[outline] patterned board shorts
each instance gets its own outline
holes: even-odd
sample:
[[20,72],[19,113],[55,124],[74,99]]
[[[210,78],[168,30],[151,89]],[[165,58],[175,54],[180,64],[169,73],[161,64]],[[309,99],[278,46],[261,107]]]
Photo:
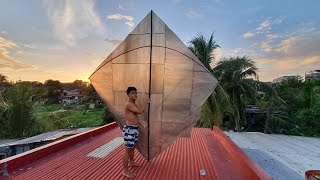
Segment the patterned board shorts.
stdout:
[[128,148],[134,148],[136,143],[137,143],[138,139],[139,132],[138,129],[138,125],[124,125],[122,132],[123,132],[125,147]]

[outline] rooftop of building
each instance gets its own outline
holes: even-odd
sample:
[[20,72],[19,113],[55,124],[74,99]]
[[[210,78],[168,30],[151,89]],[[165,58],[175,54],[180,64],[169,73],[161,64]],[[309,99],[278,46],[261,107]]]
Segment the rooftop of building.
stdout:
[[[148,162],[136,151],[136,161],[140,163],[141,167],[130,168],[137,174],[136,179],[272,179],[303,179],[305,171],[311,169],[320,169],[319,163],[320,159],[319,144],[320,138],[313,138],[278,135],[268,135],[260,133],[245,133],[223,132],[216,126],[213,130],[202,128],[193,128],[191,134],[191,138],[180,138],[176,141],[157,157]],[[122,175],[122,155],[124,146],[121,132],[115,123],[107,125],[54,142],[15,156],[0,161],[0,167],[4,167],[5,163],[10,176],[0,176],[0,179],[125,179]],[[201,175],[201,170],[204,170],[205,175]]]
[[320,138],[310,137],[295,136],[272,134],[265,134],[258,132],[243,132],[239,133],[231,132],[225,132],[228,137],[234,142],[251,158],[256,162],[274,179],[305,179],[305,172],[309,170],[320,170]]
[[[66,138],[32,150],[0,161],[1,168],[6,164],[10,176],[0,176],[0,178],[9,179],[125,179],[122,175],[122,155],[124,146],[120,129],[119,129],[115,123],[108,125]],[[214,128],[214,130],[199,128],[194,128],[191,134],[191,138],[180,138],[176,141],[157,157],[148,162],[138,153],[136,153],[136,161],[140,163],[141,167],[131,168],[137,175],[137,179],[271,179],[259,166],[242,151],[218,128]],[[205,175],[201,175],[200,170],[205,170]]]

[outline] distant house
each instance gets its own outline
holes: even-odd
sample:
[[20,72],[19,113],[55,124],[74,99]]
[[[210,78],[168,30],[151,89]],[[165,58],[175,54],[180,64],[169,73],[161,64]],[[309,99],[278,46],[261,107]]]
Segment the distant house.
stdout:
[[317,80],[315,79],[320,80],[320,70],[315,70],[311,71],[305,74],[305,81],[308,81],[315,80]]
[[84,95],[79,92],[81,91],[77,90],[72,90],[68,91],[64,90],[61,96],[61,103],[64,104],[76,104],[80,102],[83,97],[84,99]]

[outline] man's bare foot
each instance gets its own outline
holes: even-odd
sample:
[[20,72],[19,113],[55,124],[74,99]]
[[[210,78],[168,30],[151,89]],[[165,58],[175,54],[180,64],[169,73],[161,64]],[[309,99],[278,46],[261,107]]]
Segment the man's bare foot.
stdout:
[[139,167],[141,165],[139,163],[135,162],[131,162],[130,161],[129,166],[135,167]]
[[129,178],[133,178],[137,175],[136,174],[129,171],[124,171],[123,174],[125,177]]

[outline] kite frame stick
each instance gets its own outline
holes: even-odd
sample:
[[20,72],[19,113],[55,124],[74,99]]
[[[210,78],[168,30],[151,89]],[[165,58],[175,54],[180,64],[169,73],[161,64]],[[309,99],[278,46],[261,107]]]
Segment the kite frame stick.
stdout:
[[[152,17],[153,12],[151,9],[151,31],[150,35],[151,33],[150,44],[150,60],[149,77],[149,100],[151,97],[151,80],[152,76],[151,78],[152,72],[151,73],[152,66],[152,42],[153,34],[152,36],[153,31],[152,24],[153,26],[152,21],[153,18]],[[148,108],[148,132],[147,130],[148,134],[148,147],[147,145],[148,151],[148,156],[147,158],[149,162],[150,158],[150,104],[152,103],[149,103]]]

